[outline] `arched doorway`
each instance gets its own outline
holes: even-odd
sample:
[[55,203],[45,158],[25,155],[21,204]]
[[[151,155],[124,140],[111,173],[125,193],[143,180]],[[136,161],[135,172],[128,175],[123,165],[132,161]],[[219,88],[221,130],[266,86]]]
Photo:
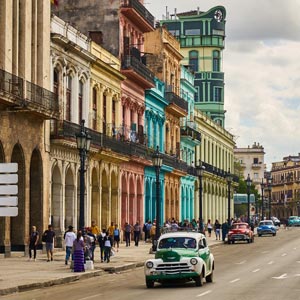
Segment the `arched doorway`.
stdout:
[[97,223],[95,224],[100,224],[100,207],[99,188],[99,182],[97,174],[97,169],[95,168],[93,168],[92,173],[92,190],[91,209],[91,219],[95,221]]
[[136,194],[135,190],[134,179],[132,175],[129,180],[130,184],[129,185],[129,210],[127,213],[129,217],[127,221],[128,223],[133,225],[134,219],[135,217],[136,219],[136,210],[135,212],[136,206],[135,204],[136,200]]
[[11,161],[18,164],[18,216],[10,218],[11,222],[10,238],[11,242],[11,251],[25,251],[25,239],[26,241],[25,234],[25,175],[26,173],[25,168],[25,164],[24,153],[22,148],[20,144],[16,144],[13,149]]
[[145,218],[145,222],[149,220],[150,219],[151,203],[151,193],[150,184],[150,180],[149,177],[146,181],[145,186]]
[[141,225],[143,222],[143,218],[142,214],[143,210],[143,194],[142,183],[143,185],[141,178],[138,178],[137,183],[137,208],[136,221],[138,221]]
[[127,204],[128,196],[127,183],[127,179],[124,173],[122,176],[121,184],[122,182],[121,198],[122,196],[121,211],[121,225],[123,226],[127,220],[127,212],[128,202]]
[[102,189],[101,198],[101,228],[108,228],[109,224],[109,195],[108,176],[106,170],[103,170],[102,173],[102,180],[101,185]]
[[118,179],[117,174],[113,171],[111,174],[111,221],[117,224],[119,222],[118,217]]
[[[30,226],[29,230],[31,230],[31,226],[36,226],[38,232],[42,234],[43,228],[43,168],[41,155],[39,150],[35,149],[32,154],[31,158],[30,167],[30,205],[29,209],[30,217]],[[40,240],[40,247],[41,245],[41,238]]]
[[75,217],[75,176],[73,171],[70,166],[66,171],[65,180],[65,208],[64,217],[65,215],[64,224],[64,229],[67,229],[69,225],[76,226]]
[[62,225],[60,221],[62,209],[62,182],[61,173],[58,166],[56,165],[53,170],[52,172],[51,201],[51,223],[53,227],[54,231],[59,232],[61,231],[61,225]]

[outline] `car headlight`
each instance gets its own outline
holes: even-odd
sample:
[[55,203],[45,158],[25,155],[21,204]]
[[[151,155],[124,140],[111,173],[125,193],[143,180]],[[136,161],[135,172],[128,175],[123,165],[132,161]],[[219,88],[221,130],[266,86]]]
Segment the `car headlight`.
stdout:
[[195,258],[191,258],[190,261],[190,262],[192,265],[196,265],[198,262],[199,261]]
[[152,261],[148,261],[146,264],[146,267],[150,269],[153,268],[154,265]]

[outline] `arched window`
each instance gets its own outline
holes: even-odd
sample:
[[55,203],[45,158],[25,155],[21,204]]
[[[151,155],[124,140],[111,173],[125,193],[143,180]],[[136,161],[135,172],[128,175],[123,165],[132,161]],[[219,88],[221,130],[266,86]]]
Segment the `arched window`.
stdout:
[[103,94],[103,105],[102,120],[103,129],[103,133],[106,134],[106,116],[107,102],[107,98],[106,94]]
[[189,64],[193,70],[194,72],[198,72],[199,68],[199,60],[198,51],[197,51],[194,50],[189,52]]
[[80,124],[83,118],[83,82],[81,81],[79,81],[79,85],[78,102],[78,108],[79,118],[79,122]]
[[72,90],[72,78],[69,74],[67,77],[67,81],[66,98],[66,119],[67,121],[71,121],[71,108]]
[[93,108],[92,106],[93,112],[93,129],[96,130],[97,130],[97,90],[94,86],[93,91]]
[[113,135],[115,135],[115,131],[116,127],[115,129],[116,125],[115,123],[116,115],[116,102],[114,99],[112,102],[112,123]]
[[220,72],[220,52],[216,50],[214,50],[213,53],[213,71],[218,72]]
[[57,69],[54,69],[53,78],[53,92],[58,98],[59,90],[59,73]]

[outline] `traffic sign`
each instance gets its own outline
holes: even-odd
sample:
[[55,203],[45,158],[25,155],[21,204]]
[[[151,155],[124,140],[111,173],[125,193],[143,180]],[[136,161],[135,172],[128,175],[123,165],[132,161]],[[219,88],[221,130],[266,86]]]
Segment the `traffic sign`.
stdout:
[[18,215],[18,207],[1,207],[0,205],[0,216],[9,216],[14,217]]

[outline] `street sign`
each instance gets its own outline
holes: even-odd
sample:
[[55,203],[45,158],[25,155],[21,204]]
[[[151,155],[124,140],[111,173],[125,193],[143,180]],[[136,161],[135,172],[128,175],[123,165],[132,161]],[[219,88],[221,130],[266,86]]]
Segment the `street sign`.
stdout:
[[0,205],[0,217],[3,216],[10,216],[14,217],[18,215],[18,207],[1,207]]
[[18,180],[18,163],[0,163],[0,216],[9,216],[14,217],[18,215],[18,196],[17,198],[18,192],[18,184],[17,186]]

